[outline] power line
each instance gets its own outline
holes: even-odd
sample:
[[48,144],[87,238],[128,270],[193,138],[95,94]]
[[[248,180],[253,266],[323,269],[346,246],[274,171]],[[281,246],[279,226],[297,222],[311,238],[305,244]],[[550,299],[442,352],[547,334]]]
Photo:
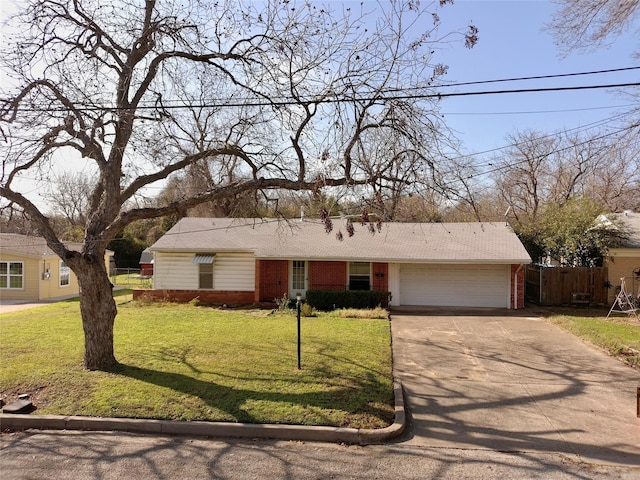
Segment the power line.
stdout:
[[[536,137],[540,140],[557,136],[562,133],[566,133],[590,129],[612,121],[618,119],[622,118],[628,114],[628,112],[623,112],[615,115],[580,126],[558,132],[550,133]],[[488,150],[462,155],[455,157],[449,158],[449,160],[458,160],[460,159],[474,157],[502,150],[513,147],[517,147],[520,143],[516,142],[510,144]],[[484,165],[475,165],[479,167],[486,166],[492,166],[492,163],[488,163]]]
[[639,65],[634,67],[627,67],[612,69],[594,71],[569,73],[564,74],[544,75],[524,77],[518,77],[502,79],[498,79],[478,81],[464,82],[440,85],[438,87],[448,87],[461,86],[485,84],[504,82],[544,79],[561,78],[588,75],[618,72],[636,70],[640,69]]
[[471,92],[458,92],[438,94],[427,95],[424,97],[450,97],[463,96],[486,95],[498,94],[519,93],[529,93],[550,92],[580,90],[611,88],[620,88],[625,87],[640,86],[640,82],[631,82],[627,83],[602,85],[575,86],[563,87],[534,88],[502,90],[483,91]]
[[588,111],[603,110],[608,110],[616,108],[621,108],[634,107],[633,103],[624,105],[614,105],[608,106],[590,107],[570,109],[546,110],[518,111],[496,112],[438,112],[441,114],[446,116],[461,115],[475,116],[486,115],[504,115],[537,114],[560,113]]
[[[640,65],[633,67],[626,67],[594,71],[547,75],[532,76],[526,77],[517,77],[502,79],[496,79],[476,81],[461,82],[423,87],[399,88],[389,88],[384,90],[384,95],[396,92],[403,92],[420,91],[428,89],[456,87],[461,86],[475,85],[495,83],[542,79],[562,78],[589,75],[620,72],[625,71],[640,70]],[[450,96],[453,94],[418,94],[414,96],[409,94],[409,98],[419,98],[431,96],[433,97],[442,96]],[[169,100],[162,103],[165,104],[173,102],[180,102],[177,100]],[[248,98],[243,98],[241,102],[250,101]],[[288,102],[292,100],[280,100],[283,102]],[[364,100],[369,100],[369,97],[363,97]],[[602,88],[596,86],[587,88]],[[475,94],[471,92],[470,95]],[[332,101],[339,101],[335,99]],[[350,99],[343,101],[349,101]]]
[[[559,148],[538,156],[534,159],[539,159],[574,148],[580,146],[585,145],[597,140],[601,140],[626,131],[640,127],[640,123],[633,123],[635,124],[592,138],[567,146]],[[508,164],[509,165],[498,166],[492,169],[475,174],[472,174],[464,178],[467,180],[493,173],[503,170],[507,170],[515,166],[528,162],[531,159],[525,159]],[[453,185],[453,181],[448,183]],[[488,164],[484,166],[492,166]]]
[[[160,105],[156,103],[152,106],[138,105],[134,110],[175,110],[189,108],[227,108],[272,106],[277,107],[295,106],[306,103],[313,104],[332,104],[336,103],[381,101],[438,99],[452,97],[475,96],[522,93],[536,93],[570,91],[631,87],[640,87],[640,82],[628,82],[626,83],[555,87],[492,90],[457,92],[424,93],[420,94],[392,95],[383,94],[350,98],[344,97],[292,100],[253,100],[247,99],[233,102],[219,99],[201,103],[187,104],[186,103],[171,105],[164,102]],[[129,111],[132,107],[80,106],[74,109],[79,112],[112,111]],[[22,108],[21,110],[27,112],[67,112],[71,110],[67,107],[57,108]]]
[[[439,93],[396,95],[383,95],[365,96],[353,98],[326,98],[315,100],[306,100],[296,101],[292,100],[270,101],[252,101],[215,104],[215,102],[189,105],[163,105],[163,109],[204,108],[252,107],[267,106],[283,107],[299,105],[303,103],[325,104],[354,102],[352,101],[367,102],[374,101],[439,99],[450,97],[475,96],[500,94],[523,93],[534,93],[587,90],[598,89],[632,87],[640,86],[640,82],[628,82],[630,83],[578,86],[536,88],[510,89],[482,91]],[[157,107],[137,107],[141,109],[157,109]],[[60,109],[66,112],[67,109]]]

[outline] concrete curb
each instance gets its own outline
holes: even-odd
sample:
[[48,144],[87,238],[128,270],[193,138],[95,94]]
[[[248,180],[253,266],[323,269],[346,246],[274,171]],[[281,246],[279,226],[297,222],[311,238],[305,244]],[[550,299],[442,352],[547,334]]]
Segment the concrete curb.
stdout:
[[367,445],[384,442],[398,436],[405,430],[406,422],[404,396],[401,384],[396,381],[393,386],[395,408],[394,423],[388,427],[380,429],[362,429],[316,426],[272,424],[249,424],[225,422],[209,422],[199,421],[189,422],[139,419],[46,415],[12,414],[0,414],[0,430],[24,430],[28,429],[51,430],[118,431],[153,434],[186,435],[212,437],[255,438],[329,442]]

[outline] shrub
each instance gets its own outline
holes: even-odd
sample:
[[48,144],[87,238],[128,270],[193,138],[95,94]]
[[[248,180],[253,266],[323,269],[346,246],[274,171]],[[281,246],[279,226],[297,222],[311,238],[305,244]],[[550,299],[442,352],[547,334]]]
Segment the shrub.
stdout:
[[306,303],[302,303],[301,306],[301,316],[306,317],[315,317],[316,315],[316,310],[310,304]]
[[380,306],[387,307],[390,296],[390,292],[380,291],[356,290],[338,291],[316,290],[308,290],[306,296],[306,300],[308,304],[320,311],[329,311],[341,308],[372,309]]

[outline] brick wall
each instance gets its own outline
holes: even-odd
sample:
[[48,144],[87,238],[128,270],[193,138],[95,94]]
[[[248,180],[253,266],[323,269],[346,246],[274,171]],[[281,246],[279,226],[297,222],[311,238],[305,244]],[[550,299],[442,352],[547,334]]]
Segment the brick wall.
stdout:
[[[524,308],[525,297],[524,292],[524,277],[525,279],[524,271],[525,269],[523,265],[522,267],[518,264],[511,265],[510,284],[510,303],[509,308],[513,309],[515,308],[519,309]],[[515,292],[515,286],[517,280],[517,296],[518,294],[517,305],[514,298]]]
[[372,263],[372,289],[378,291],[388,291],[388,263]]
[[347,290],[347,263],[338,261],[309,261],[308,286],[309,290]]
[[254,299],[255,303],[273,302],[277,298],[282,298],[284,294],[288,293],[288,270],[289,262],[286,260],[256,260],[256,282]]
[[152,276],[153,274],[153,265],[155,264],[149,263],[140,263],[140,267],[141,271],[140,274],[144,276]]
[[[285,260],[256,260],[256,282],[254,291],[220,291],[198,290],[134,290],[134,299],[139,299],[145,297],[159,301],[188,302],[197,297],[202,303],[243,305],[256,304],[272,304],[276,298],[281,298],[288,290],[289,262]],[[347,290],[347,262],[335,261],[308,261],[308,288],[312,290]],[[372,290],[388,291],[388,263],[372,263]]]

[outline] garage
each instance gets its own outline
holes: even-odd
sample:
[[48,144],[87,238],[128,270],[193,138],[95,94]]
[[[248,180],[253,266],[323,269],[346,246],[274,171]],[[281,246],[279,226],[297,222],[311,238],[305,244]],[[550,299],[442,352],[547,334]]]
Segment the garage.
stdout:
[[508,308],[510,295],[510,270],[508,265],[485,265],[469,264],[465,265],[447,264],[401,264],[399,270],[399,287],[400,305],[488,307]]

